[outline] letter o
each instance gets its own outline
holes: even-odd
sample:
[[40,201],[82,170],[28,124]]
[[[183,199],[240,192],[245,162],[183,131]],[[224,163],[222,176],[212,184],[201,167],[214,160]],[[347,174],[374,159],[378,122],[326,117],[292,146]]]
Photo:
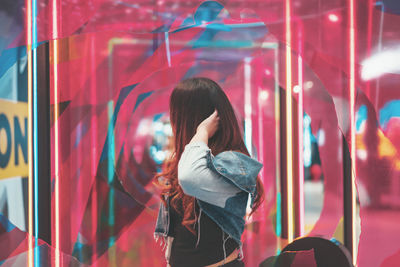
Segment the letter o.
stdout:
[[11,130],[9,122],[4,113],[0,114],[0,132],[3,128],[5,130],[7,138],[7,142],[6,151],[3,155],[0,150],[0,166],[1,168],[5,168],[7,165],[10,159],[11,149],[12,148],[11,143],[11,138],[12,138],[11,134]]

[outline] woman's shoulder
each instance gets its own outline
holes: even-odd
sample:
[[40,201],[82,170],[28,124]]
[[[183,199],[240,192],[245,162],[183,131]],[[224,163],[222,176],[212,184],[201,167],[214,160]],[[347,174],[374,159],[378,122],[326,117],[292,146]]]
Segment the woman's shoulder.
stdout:
[[216,165],[221,165],[221,167],[238,167],[241,171],[245,172],[245,171],[250,169],[254,169],[259,171],[262,168],[263,164],[257,160],[251,157],[240,151],[234,150],[228,150],[221,152],[214,156],[213,163]]

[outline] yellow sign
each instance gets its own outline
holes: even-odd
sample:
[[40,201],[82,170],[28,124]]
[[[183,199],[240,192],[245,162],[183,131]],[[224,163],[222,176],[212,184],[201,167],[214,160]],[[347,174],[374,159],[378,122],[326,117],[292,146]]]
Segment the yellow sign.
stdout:
[[0,100],[0,179],[17,176],[28,176],[28,134],[27,136],[28,128],[28,104],[24,102],[15,102],[3,100]]

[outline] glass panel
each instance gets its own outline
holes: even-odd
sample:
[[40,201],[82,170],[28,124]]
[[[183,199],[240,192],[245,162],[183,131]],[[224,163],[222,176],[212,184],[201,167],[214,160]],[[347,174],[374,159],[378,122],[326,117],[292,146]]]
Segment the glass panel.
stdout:
[[11,45],[24,29],[24,16],[22,10],[25,1],[3,1],[0,5],[0,123],[0,247],[0,263],[17,255],[19,251],[26,251],[26,232],[28,228],[28,174],[29,170],[28,147],[28,114],[27,91],[27,66],[26,47],[16,47]]
[[[152,238],[159,199],[157,190],[151,180],[164,157],[157,146],[166,145],[156,130],[168,124],[168,97],[174,85],[185,77],[206,76],[218,81],[229,96],[239,117],[246,143],[253,156],[264,163],[262,176],[266,190],[266,200],[260,211],[248,220],[243,238],[246,265],[252,266],[273,255],[286,244],[286,240],[282,239],[280,181],[287,167],[281,145],[286,142],[279,122],[284,122],[281,93],[293,93],[294,112],[287,126],[293,125],[293,146],[284,151],[294,155],[293,168],[289,168],[299,185],[303,182],[302,174],[304,165],[306,203],[319,201],[309,194],[308,175],[323,173],[323,196],[320,214],[312,227],[309,223],[310,217],[302,212],[301,197],[292,204],[300,209],[299,234],[305,221],[305,234],[341,238],[343,211],[343,136],[348,144],[358,193],[359,227],[356,237],[359,241],[357,259],[359,266],[398,266],[400,256],[395,233],[399,232],[399,155],[400,95],[396,89],[400,81],[398,61],[400,33],[400,9],[396,1],[355,0],[309,1],[272,0],[254,1],[159,1],[46,1],[2,0],[0,11],[0,99],[0,116],[6,117],[0,123],[0,190],[1,240],[16,240],[16,245],[0,254],[2,260],[12,261],[16,255],[27,253],[27,246],[17,246],[26,238],[28,204],[26,170],[28,164],[24,145],[28,135],[24,121],[29,114],[16,107],[23,104],[26,111],[27,90],[34,79],[28,79],[28,70],[40,71],[28,55],[45,42],[50,43],[49,81],[52,117],[51,122],[52,241],[49,249],[54,252],[54,265],[61,264],[64,255],[75,257],[79,263],[101,266],[162,266],[164,262],[162,251]],[[308,129],[299,130],[307,118],[305,114],[310,118],[311,134],[317,139],[320,167],[306,166],[307,151],[302,149]],[[16,163],[15,154],[26,165],[24,171],[12,173],[3,166]],[[17,130],[13,117],[17,113],[21,144],[15,143]],[[295,193],[302,188],[294,185]]]

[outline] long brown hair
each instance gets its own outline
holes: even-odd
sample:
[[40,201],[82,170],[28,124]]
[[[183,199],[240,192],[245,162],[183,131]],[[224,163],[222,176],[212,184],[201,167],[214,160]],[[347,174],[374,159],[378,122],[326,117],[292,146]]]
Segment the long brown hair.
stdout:
[[[218,111],[219,118],[219,127],[215,134],[209,140],[208,145],[214,155],[227,150],[231,150],[240,152],[249,155],[244,143],[234,111],[230,102],[226,95],[218,84],[211,79],[201,77],[191,78],[181,81],[174,89],[170,97],[170,120],[173,131],[173,150],[170,158],[164,163],[162,172],[155,176],[156,182],[160,183],[159,178],[163,176],[164,184],[161,194],[161,198],[165,205],[164,196],[167,195],[171,196],[170,205],[183,215],[183,219],[182,224],[189,230],[194,233],[194,224],[196,219],[195,208],[195,198],[184,194],[178,182],[177,175],[177,168],[179,160],[185,147],[196,133],[197,126],[205,119],[212,114],[215,109]],[[262,204],[264,196],[264,192],[262,184],[258,176],[256,188],[257,192],[251,214]]]

